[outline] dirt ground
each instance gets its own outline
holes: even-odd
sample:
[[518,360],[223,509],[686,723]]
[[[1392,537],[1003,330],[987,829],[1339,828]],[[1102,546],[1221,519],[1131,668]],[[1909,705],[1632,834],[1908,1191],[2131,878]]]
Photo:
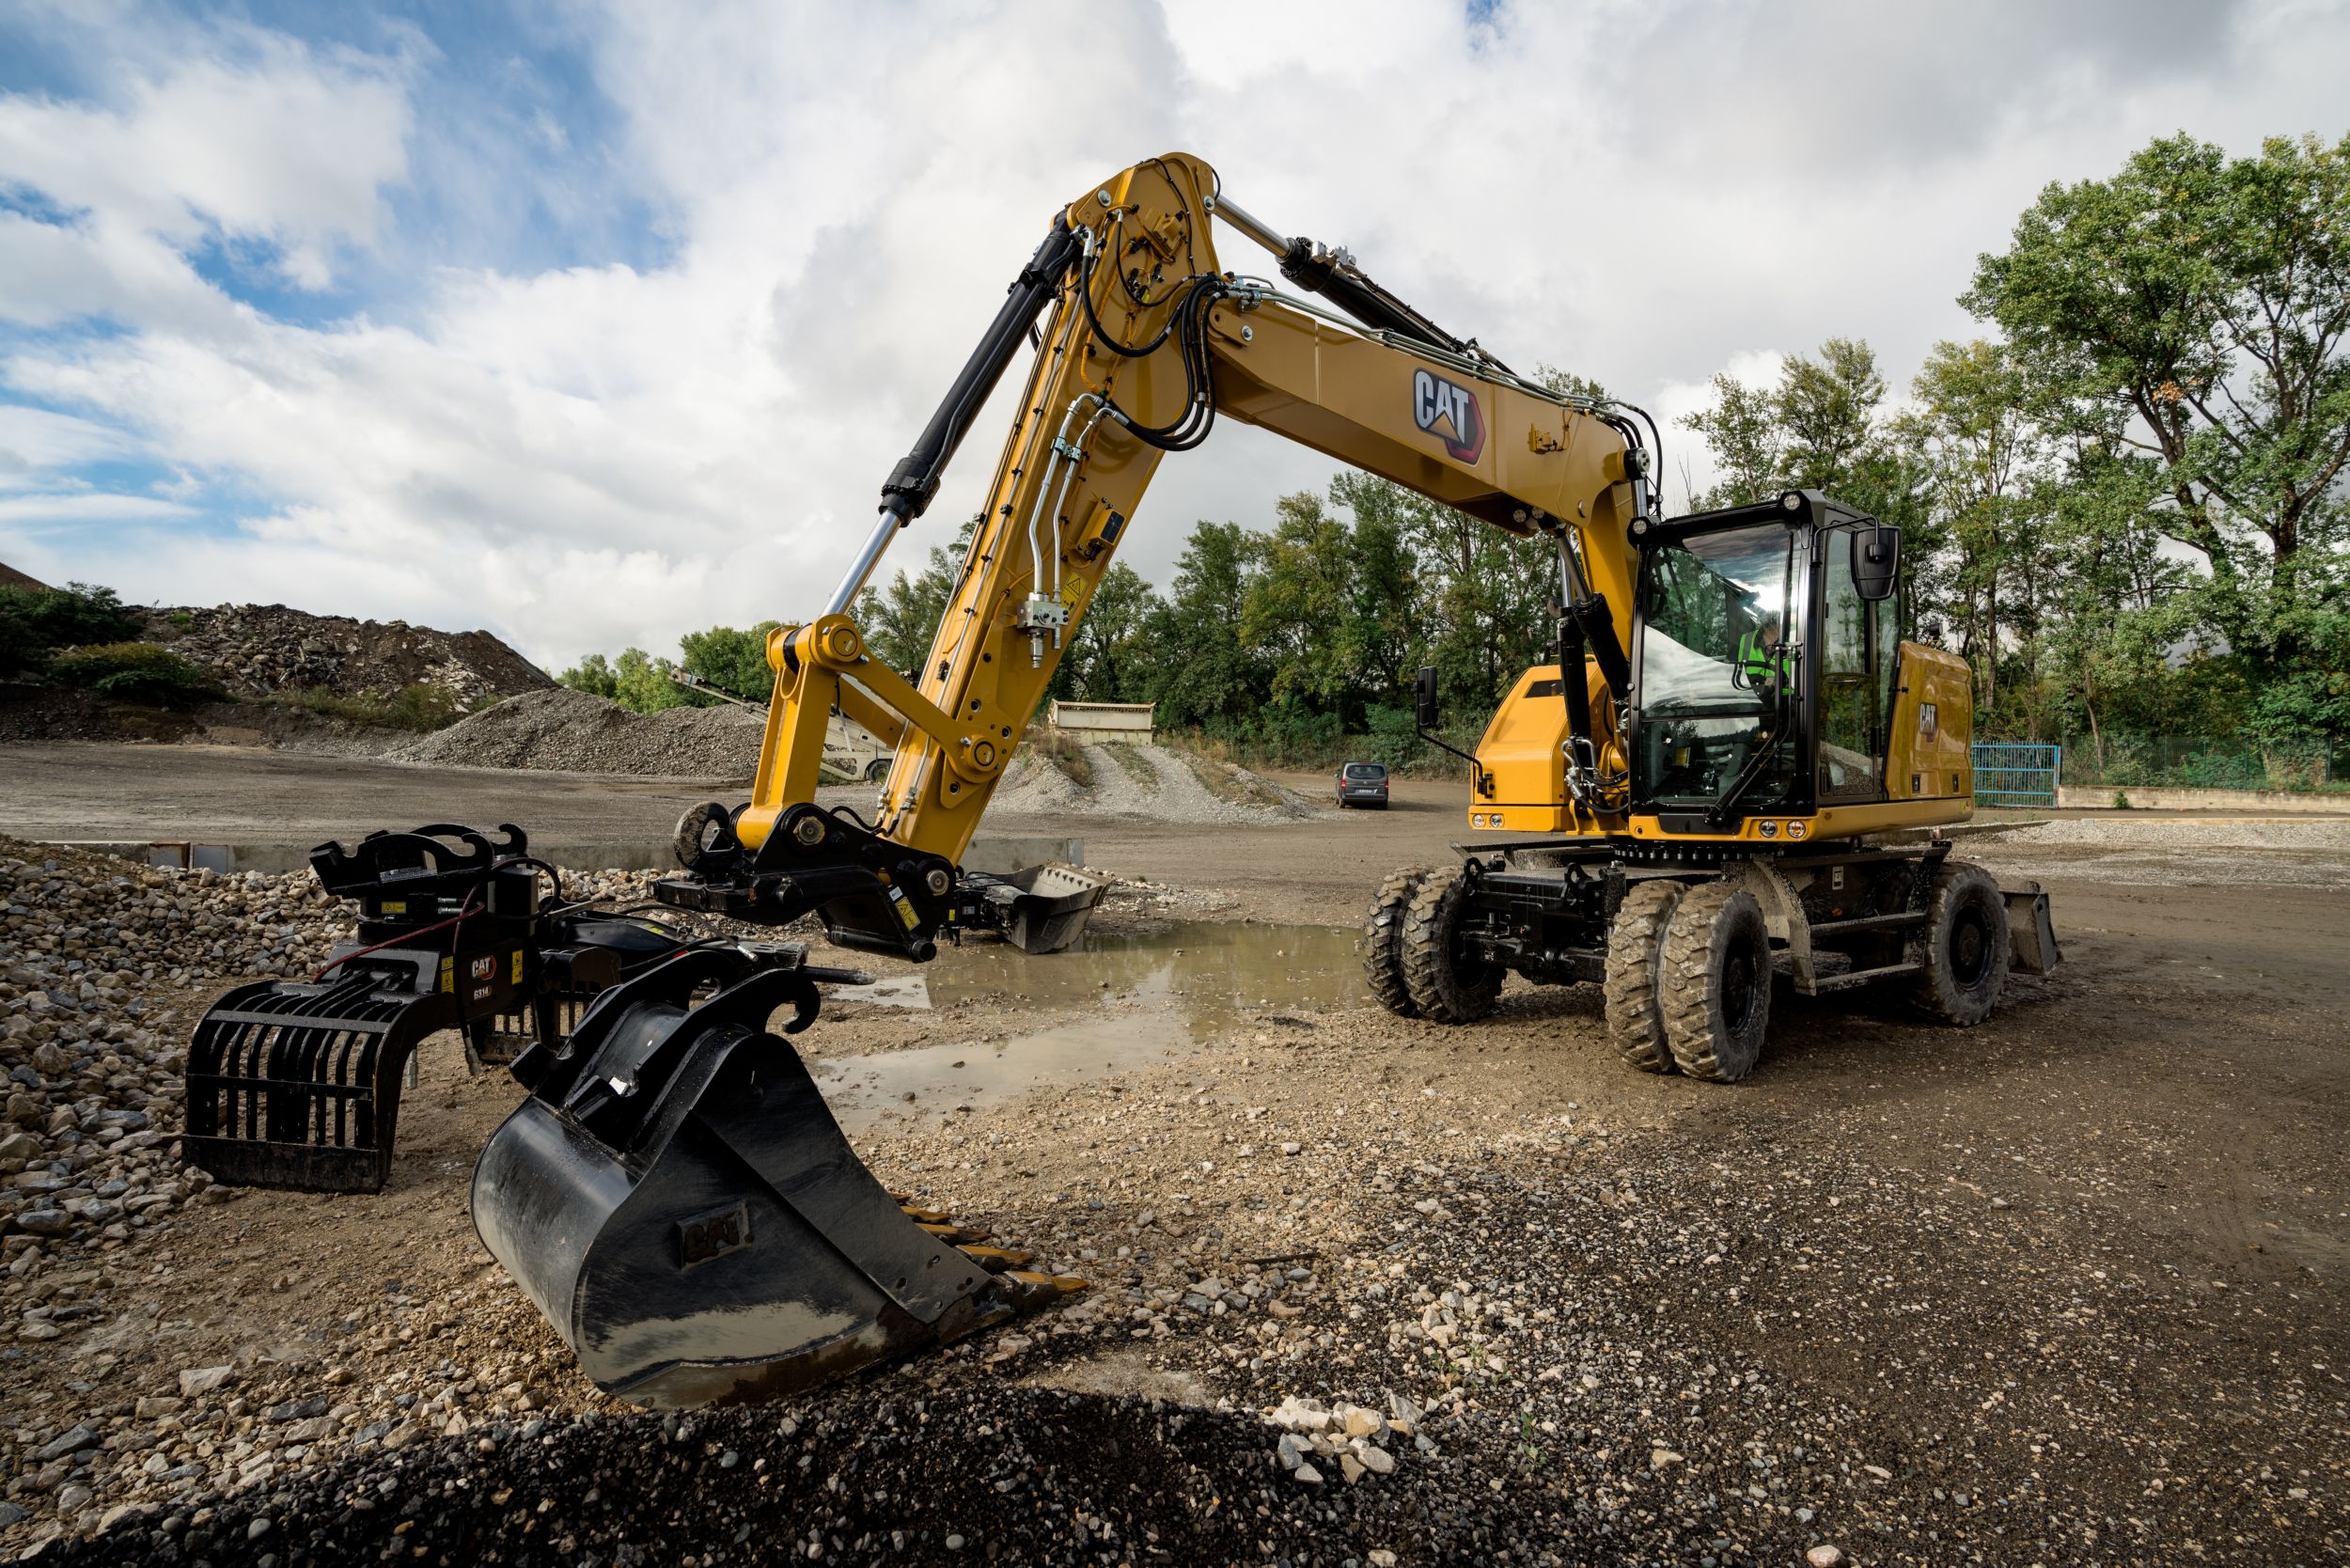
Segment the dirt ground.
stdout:
[[[1762,1068],[1734,1088],[1634,1074],[1605,1046],[1593,991],[1511,987],[1494,1018],[1461,1029],[1397,1020],[1367,1005],[1352,976],[1351,931],[1381,875],[1465,838],[1453,785],[1401,780],[1393,809],[1257,827],[1007,818],[1004,831],[1083,833],[1089,861],[1126,878],[1086,951],[1038,961],[975,946],[916,976],[885,962],[881,995],[838,1001],[799,1043],[877,1173],[1095,1281],[1074,1305],[989,1341],[765,1413],[720,1419],[694,1444],[657,1425],[689,1496],[751,1454],[772,1513],[677,1510],[641,1475],[642,1509],[567,1541],[429,1482],[463,1448],[490,1487],[546,1486],[525,1420],[603,1453],[626,1428],[474,1238],[465,1205],[470,1161],[517,1092],[438,1050],[404,1105],[392,1185],[374,1199],[259,1194],[185,1212],[149,1256],[115,1255],[80,1333],[5,1352],[0,1390],[19,1436],[99,1419],[110,1464],[211,1444],[205,1473],[72,1551],[93,1561],[171,1551],[237,1561],[281,1542],[289,1564],[357,1536],[527,1560],[747,1560],[784,1531],[826,1560],[1789,1561],[1829,1543],[1858,1562],[2313,1562],[2350,1556],[2350,1331],[2340,1310],[2350,1245],[2350,841],[2229,846],[2219,827],[2153,819],[2136,848],[1985,838],[1968,855],[2050,888],[2066,962],[1974,1031],[1929,1028],[1870,996],[1777,1000]],[[74,747],[0,749],[0,832],[80,838],[345,834],[423,820],[521,821],[540,837],[657,833],[699,792],[684,786],[392,768],[281,756],[110,747],[102,780]],[[1197,1443],[1152,1429],[1205,1481],[1167,1483],[1183,1509],[1086,1493],[1082,1456],[1034,1433],[1039,1510],[922,1493],[921,1474],[966,1462],[943,1437],[852,1484],[875,1401],[929,1400],[940,1432],[987,1435],[990,1398],[1075,1432],[1129,1433],[1136,1395],[1198,1407]],[[1423,1411],[1394,1474],[1310,1488],[1284,1476],[1255,1414],[1292,1395]],[[226,1425],[183,1433],[132,1406],[208,1366],[231,1366]],[[342,1412],[339,1434],[272,1448],[265,1415],[314,1397]],[[89,1533],[29,1489],[0,1547]],[[1208,1492],[1251,1513],[1223,1534]],[[352,1514],[376,1491],[410,1506]]]

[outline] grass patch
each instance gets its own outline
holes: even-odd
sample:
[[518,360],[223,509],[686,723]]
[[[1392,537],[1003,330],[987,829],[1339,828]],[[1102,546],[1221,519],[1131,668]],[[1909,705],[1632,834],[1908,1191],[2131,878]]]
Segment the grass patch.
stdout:
[[1144,790],[1155,792],[1160,786],[1156,768],[1129,742],[1104,742],[1102,746],[1128,777]]
[[116,642],[78,648],[56,658],[53,668],[62,681],[114,700],[170,708],[185,708],[225,695],[211,672],[155,643]]
[[1230,761],[1185,747],[1171,748],[1203,787],[1222,800],[1244,806],[1277,808],[1288,804],[1279,789]]
[[289,688],[268,699],[354,725],[428,732],[444,729],[461,719],[494,705],[498,698],[469,709],[451,689],[431,682],[415,682],[387,696],[367,693],[353,698],[319,687]]
[[1090,789],[1093,783],[1091,767],[1081,744],[1069,734],[1032,725],[1026,733],[1025,743],[1078,787]]

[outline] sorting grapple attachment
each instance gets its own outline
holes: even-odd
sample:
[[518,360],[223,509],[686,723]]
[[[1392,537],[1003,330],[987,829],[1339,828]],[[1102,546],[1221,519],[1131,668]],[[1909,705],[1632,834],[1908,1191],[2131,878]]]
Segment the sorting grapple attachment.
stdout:
[[313,984],[272,980],[238,987],[209,1010],[195,1030],[187,1067],[186,1158],[225,1184],[328,1192],[380,1191],[388,1175],[402,1074],[418,1041],[458,1021],[453,998],[429,989],[420,992],[398,975],[365,970]]
[[471,1203],[479,1236],[564,1338],[599,1388],[643,1405],[687,1406],[767,1397],[814,1386],[873,1360],[951,1341],[1042,1305],[1082,1282],[1018,1268],[1026,1255],[961,1248],[944,1215],[911,1212],[879,1184],[854,1154],[795,1050],[766,1025],[779,1007],[793,1007],[792,1033],[817,1015],[816,980],[850,978],[779,961],[763,964],[737,949],[696,949],[604,993],[560,1050],[531,1048],[513,1066],[531,1094],[492,1137],[476,1168]]
[[477,1063],[509,1062],[525,1044],[556,1044],[601,989],[678,951],[680,941],[647,922],[592,914],[542,914],[537,896],[541,870],[519,828],[502,827],[498,842],[471,830],[439,823],[404,834],[374,833],[351,851],[332,842],[309,856],[323,887],[359,904],[358,929],[311,980],[271,980],[240,986],[214,1003],[194,1028],[187,1072],[186,1156],[225,1184],[328,1192],[375,1192],[388,1180],[402,1085],[420,1042],[440,1030],[459,1030]]

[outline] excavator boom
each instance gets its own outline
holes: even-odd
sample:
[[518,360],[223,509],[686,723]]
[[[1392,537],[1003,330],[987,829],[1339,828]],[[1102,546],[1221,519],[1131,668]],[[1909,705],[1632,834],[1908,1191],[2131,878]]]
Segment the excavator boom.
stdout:
[[[1218,195],[1214,171],[1189,155],[1171,154],[1128,167],[1059,212],[918,442],[885,482],[876,529],[820,617],[772,635],[768,655],[776,676],[752,800],[732,813],[713,807],[685,873],[659,889],[671,903],[776,924],[818,913],[836,944],[922,959],[972,908],[958,864],[1164,455],[1199,445],[1221,416],[1257,425],[1515,534],[1559,537],[1563,597],[1606,668],[1622,669],[1634,586],[1624,529],[1647,503],[1643,460],[1631,421],[1606,400],[1561,394],[1520,377],[1469,341],[1454,337],[1371,281],[1346,256],[1279,235]],[[887,668],[847,613],[893,535],[931,504],[945,463],[1033,330],[1037,346],[964,558],[923,666],[907,674]],[[824,727],[835,709],[895,745],[871,825],[813,804]],[[1221,267],[1212,220],[1218,216],[1277,258],[1283,274],[1358,317]]]

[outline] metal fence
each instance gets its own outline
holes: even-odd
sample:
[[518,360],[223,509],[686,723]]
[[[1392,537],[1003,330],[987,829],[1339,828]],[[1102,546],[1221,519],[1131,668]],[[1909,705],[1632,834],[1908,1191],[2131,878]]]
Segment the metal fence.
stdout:
[[1981,743],[1971,746],[1975,802],[1988,807],[2054,807],[2058,783],[2062,772],[2062,745],[2015,743]]

